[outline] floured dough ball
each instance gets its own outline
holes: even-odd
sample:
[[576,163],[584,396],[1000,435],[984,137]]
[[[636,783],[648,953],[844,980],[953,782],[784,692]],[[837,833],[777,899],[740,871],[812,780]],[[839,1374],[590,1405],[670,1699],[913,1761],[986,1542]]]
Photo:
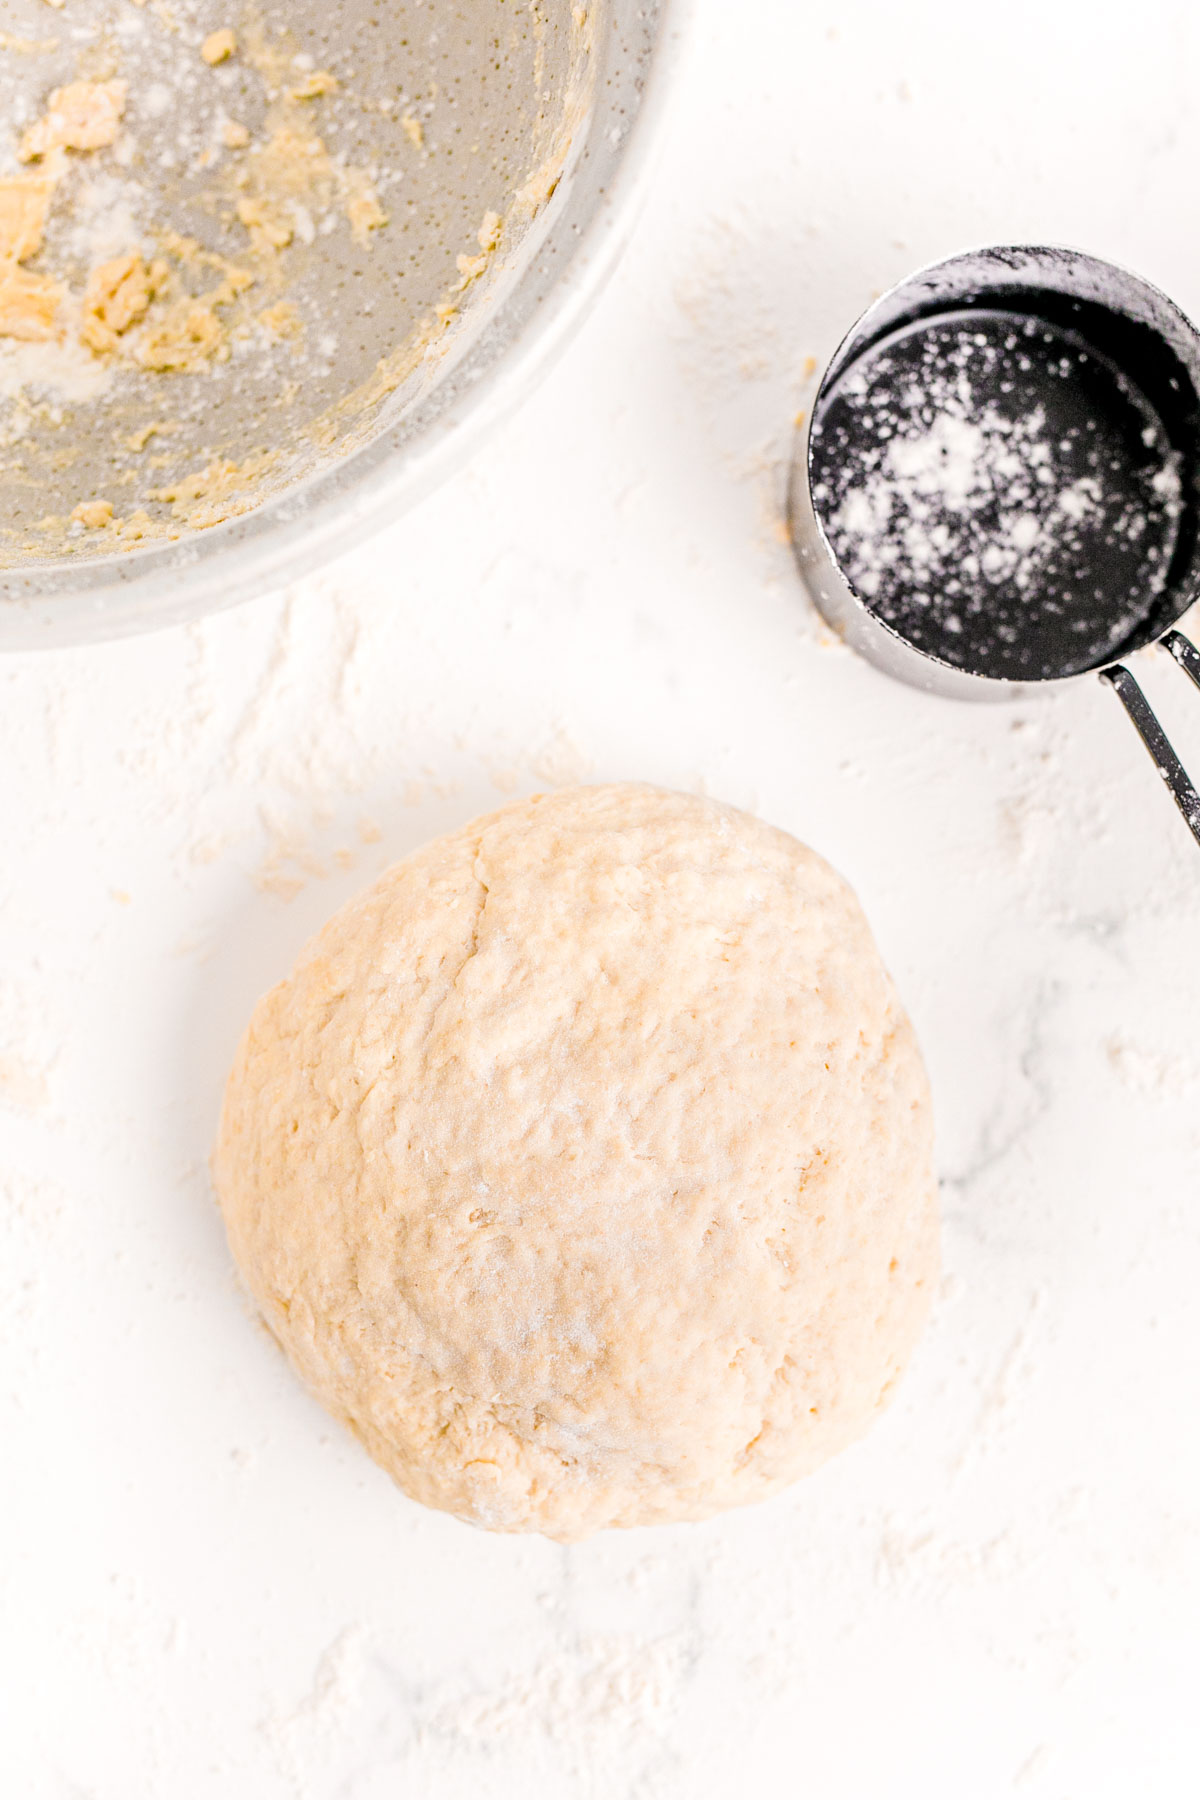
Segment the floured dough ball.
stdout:
[[918,1048],[853,894],[825,863],[790,837],[730,808],[640,785],[572,789],[514,804],[410,855],[333,919],[256,1011],[229,1082],[214,1169],[234,1254],[268,1321],[302,1378],[412,1497],[488,1528],[574,1539],[602,1527],[694,1519],[772,1494],[857,1438],[887,1401],[925,1321],[938,1260],[929,1096]]

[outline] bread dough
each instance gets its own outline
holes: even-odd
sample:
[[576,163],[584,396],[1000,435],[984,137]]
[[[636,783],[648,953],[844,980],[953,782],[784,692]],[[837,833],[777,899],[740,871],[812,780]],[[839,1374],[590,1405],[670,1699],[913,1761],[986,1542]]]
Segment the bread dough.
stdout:
[[599,1528],[693,1519],[772,1494],[857,1438],[887,1401],[925,1321],[938,1263],[929,1095],[916,1042],[851,890],[820,858],[788,836],[728,807],[640,785],[569,789],[512,805],[416,852],[341,911],[255,1011],[229,1081],[213,1169],[233,1251],[264,1316],[303,1379],[412,1497],[485,1527],[575,1539]]

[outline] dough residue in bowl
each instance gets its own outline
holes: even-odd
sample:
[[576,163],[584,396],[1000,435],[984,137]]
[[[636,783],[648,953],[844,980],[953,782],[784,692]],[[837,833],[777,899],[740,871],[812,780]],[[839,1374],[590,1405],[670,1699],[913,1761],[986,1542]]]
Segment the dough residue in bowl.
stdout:
[[351,0],[236,10],[203,0],[168,7],[129,0],[66,0],[54,36],[35,31],[42,0],[13,0],[21,29],[0,40],[0,566],[106,553],[221,523],[365,442],[437,365],[451,365],[480,302],[515,258],[555,189],[586,102],[591,14],[562,0],[463,0],[437,7],[401,0],[378,15]]

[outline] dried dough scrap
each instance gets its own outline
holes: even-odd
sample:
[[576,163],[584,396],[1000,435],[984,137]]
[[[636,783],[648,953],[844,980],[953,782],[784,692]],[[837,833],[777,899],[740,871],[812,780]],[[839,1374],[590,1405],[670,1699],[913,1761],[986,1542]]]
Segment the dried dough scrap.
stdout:
[[84,294],[82,337],[85,344],[99,355],[117,350],[120,337],[144,317],[156,295],[166,286],[170,276],[166,264],[160,260],[148,267],[140,253],[135,251],[100,264],[91,271]]
[[924,1324],[938,1263],[929,1096],[917,1045],[852,892],[818,857],[791,838],[727,807],[642,786],[565,790],[508,807],[412,854],[334,918],[255,1013],[229,1081],[214,1168],[232,1247],[249,1286],[300,1375],[412,1497],[483,1526],[574,1539],[600,1527],[694,1519],[772,1494],[857,1438],[886,1402]]
[[211,360],[227,358],[229,351],[223,328],[212,304],[203,298],[186,297],[174,304],[157,324],[149,330],[138,347],[138,358],[143,367],[158,372],[195,372]]
[[18,153],[20,161],[27,162],[40,158],[55,150],[91,150],[106,147],[114,141],[126,101],[128,84],[120,79],[102,82],[76,82],[51,92],[46,114],[23,134]]
[[40,175],[0,178],[0,262],[8,260],[20,262],[35,255],[41,246],[47,213],[54,187],[53,179]]
[[216,66],[228,60],[236,54],[238,46],[236,34],[232,28],[226,27],[213,32],[206,37],[201,46],[201,57],[208,66]]
[[64,292],[59,284],[48,277],[33,273],[10,261],[0,263],[0,337],[33,342],[43,342],[55,339],[58,335],[57,318]]
[[33,342],[52,340],[57,334],[57,316],[62,297],[61,285],[48,277],[34,273],[19,266],[25,259],[35,255],[41,246],[46,214],[54,184],[48,177],[0,178],[0,337]]

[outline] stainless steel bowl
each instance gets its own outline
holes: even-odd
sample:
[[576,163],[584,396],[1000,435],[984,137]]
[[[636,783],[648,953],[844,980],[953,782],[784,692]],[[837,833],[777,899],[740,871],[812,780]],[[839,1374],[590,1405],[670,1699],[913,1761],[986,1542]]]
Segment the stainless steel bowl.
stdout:
[[91,559],[31,562],[0,570],[0,649],[24,649],[122,636],[193,617],[281,586],[391,521],[446,476],[525,393],[580,323],[618,259],[645,189],[659,122],[684,33],[690,0],[604,0],[595,10],[590,107],[574,136],[563,178],[526,238],[515,265],[498,280],[488,304],[472,307],[453,346],[384,404],[370,433],[358,447],[226,523]]

